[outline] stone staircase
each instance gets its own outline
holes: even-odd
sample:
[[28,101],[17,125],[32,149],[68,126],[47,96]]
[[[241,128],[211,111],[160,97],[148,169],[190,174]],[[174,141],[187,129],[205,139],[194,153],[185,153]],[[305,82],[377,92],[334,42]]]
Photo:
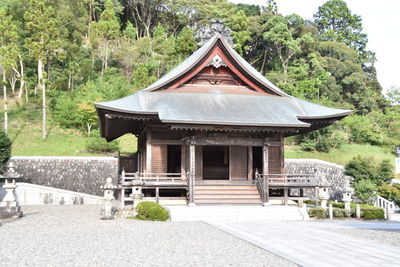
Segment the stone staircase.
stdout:
[[196,184],[194,194],[194,200],[197,205],[250,205],[262,205],[260,195],[257,188],[255,184],[245,183],[226,183],[222,184],[218,183],[206,183]]
[[267,207],[264,207],[260,205],[254,206],[226,205],[213,205],[209,206],[205,205],[196,205],[195,207],[181,206],[167,206],[171,217],[171,221],[202,221],[206,222],[225,221],[277,221],[275,220],[284,221],[300,221],[309,219],[307,212],[303,209],[299,208],[296,206],[289,206],[275,205]]

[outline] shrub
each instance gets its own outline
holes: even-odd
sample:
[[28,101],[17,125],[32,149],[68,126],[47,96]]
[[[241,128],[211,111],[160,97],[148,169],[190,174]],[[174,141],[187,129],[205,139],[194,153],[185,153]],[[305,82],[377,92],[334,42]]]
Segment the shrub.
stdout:
[[363,217],[365,219],[384,219],[384,210],[379,208],[375,208],[371,209],[372,208],[367,209],[363,208],[365,209],[361,209],[361,217]]
[[0,132],[0,171],[2,170],[5,163],[10,159],[11,155],[11,147],[12,143],[11,141],[5,132],[1,131]]
[[352,217],[350,216],[354,213],[351,210],[349,211],[342,208],[333,208],[333,217]]
[[394,202],[398,205],[400,205],[400,184],[389,185],[385,183],[381,184],[378,189],[379,195],[385,198]]
[[326,210],[322,208],[312,208],[308,210],[308,213],[310,217],[314,217],[319,219],[323,219],[326,218]]
[[355,195],[360,199],[362,203],[368,204],[372,204],[375,201],[376,197],[376,193],[377,189],[376,185],[372,182],[368,180],[360,180],[357,182],[353,183],[353,186],[355,191]]
[[137,218],[142,220],[161,221],[165,221],[169,219],[169,215],[167,210],[157,203],[148,201],[142,201],[144,202],[140,202],[136,208],[137,214]]
[[340,148],[343,143],[345,138],[342,132],[337,125],[333,125],[328,127],[302,135],[298,136],[298,141],[300,144],[302,150],[307,151],[313,151],[315,150],[321,152],[328,152],[334,148]]
[[344,203],[342,202],[330,202],[327,204],[332,204],[333,209],[334,208],[337,208],[344,209]]
[[105,138],[100,137],[100,134],[98,130],[91,131],[91,135],[88,139],[86,143],[86,149],[90,152],[111,152],[118,151],[119,147],[119,141],[115,140],[111,142],[107,142]]
[[389,182],[393,177],[393,167],[390,162],[391,161],[385,160],[377,163],[373,158],[358,156],[348,162],[345,167],[345,174],[354,177],[356,182],[363,179],[371,181],[378,185],[384,182]]

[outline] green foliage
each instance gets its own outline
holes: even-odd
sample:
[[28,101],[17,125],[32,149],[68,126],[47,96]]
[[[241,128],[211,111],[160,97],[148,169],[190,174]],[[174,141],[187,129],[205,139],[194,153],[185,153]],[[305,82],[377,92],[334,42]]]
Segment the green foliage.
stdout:
[[86,143],[86,149],[90,152],[94,153],[99,152],[115,152],[119,150],[119,141],[115,140],[111,142],[107,142],[104,138],[101,137],[99,131],[95,130],[91,132],[91,136],[88,139]]
[[357,182],[353,182],[353,187],[355,191],[355,195],[359,198],[362,203],[371,204],[375,201],[376,197],[377,186],[372,182],[369,180],[361,179],[363,180],[358,180]]
[[392,201],[396,203],[396,205],[400,205],[400,185],[398,184],[389,185],[385,183],[382,183],[378,188],[379,195],[384,198]]
[[345,43],[358,51],[362,56],[367,57],[366,45],[368,41],[367,35],[363,33],[362,20],[361,16],[352,14],[345,1],[341,0],[329,0],[322,5],[314,16],[315,22],[318,27],[321,40],[336,41]]
[[314,131],[307,134],[301,135],[298,136],[298,141],[300,144],[302,149],[306,151],[311,151],[328,152],[332,149],[340,148],[343,143],[345,138],[343,133],[334,125],[322,129]]
[[166,221],[169,219],[169,215],[167,210],[157,203],[148,201],[143,201],[138,204],[136,208],[137,214],[137,218],[142,220],[159,221]]
[[5,132],[1,131],[0,132],[0,169],[2,169],[5,163],[10,159],[11,155],[11,149],[12,143],[11,141]]
[[388,160],[384,160],[381,162],[377,162],[370,158],[359,156],[352,159],[345,167],[345,174],[354,177],[354,182],[358,182],[362,180],[367,181],[371,181],[374,185],[379,185],[383,182],[389,182],[393,177],[393,167]]
[[351,210],[349,213],[349,211],[342,208],[333,208],[333,217],[339,218],[344,217],[350,217]]
[[382,209],[362,209],[361,212],[363,218],[368,220],[377,219],[383,219],[385,218],[384,214],[384,210]]
[[190,55],[197,49],[197,45],[194,31],[188,27],[184,27],[178,35],[175,44],[175,50],[176,54],[184,58],[188,57]]
[[310,217],[314,217],[318,219],[325,219],[327,217],[326,214],[326,210],[322,208],[312,208],[308,210],[308,213]]

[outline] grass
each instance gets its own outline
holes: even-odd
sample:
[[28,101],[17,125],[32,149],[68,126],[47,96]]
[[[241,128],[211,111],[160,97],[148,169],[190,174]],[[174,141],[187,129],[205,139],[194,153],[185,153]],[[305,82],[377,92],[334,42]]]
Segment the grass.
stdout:
[[382,147],[365,144],[344,144],[341,148],[337,149],[333,149],[327,153],[318,152],[302,151],[299,146],[287,145],[285,147],[285,158],[311,158],[323,160],[334,163],[344,165],[354,157],[359,155],[363,156],[370,157],[375,160],[380,161],[388,159],[393,163],[395,156]]
[[[47,128],[48,136],[44,141],[42,137],[41,110],[33,105],[25,105],[27,106],[13,108],[9,115],[9,136],[13,143],[12,148],[12,155],[17,156],[111,156],[118,153],[93,153],[86,151],[85,146],[87,139],[86,134],[80,131],[73,129],[66,129],[60,128],[57,124],[49,122]],[[121,152],[131,153],[136,151],[136,138],[132,135],[126,135],[119,138],[120,148]],[[51,121],[51,114],[49,114],[49,121]]]

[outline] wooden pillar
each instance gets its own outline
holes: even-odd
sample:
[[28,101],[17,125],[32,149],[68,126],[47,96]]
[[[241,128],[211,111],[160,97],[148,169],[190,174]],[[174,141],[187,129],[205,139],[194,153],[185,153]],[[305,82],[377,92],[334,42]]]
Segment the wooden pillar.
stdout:
[[284,187],[284,205],[287,206],[288,204],[288,189],[289,191],[288,187]]
[[150,129],[148,129],[146,133],[146,164],[145,171],[146,173],[150,173],[152,172],[152,168],[151,164],[152,160],[152,147],[151,140],[152,138]]
[[248,146],[248,168],[247,166],[248,171],[248,175],[247,179],[251,181],[253,178],[253,150],[252,146]]
[[189,184],[188,182],[189,188],[189,206],[195,206],[194,199],[194,192],[195,172],[195,146],[193,142],[191,142],[189,146]]
[[187,180],[186,174],[187,170],[186,163],[187,165],[186,152],[186,148],[185,144],[182,144],[181,147],[181,179],[183,180]]
[[264,186],[264,197],[265,203],[264,201],[263,205],[269,205],[269,183],[268,179],[269,167],[269,156],[268,145],[265,141],[263,148],[263,168]]

